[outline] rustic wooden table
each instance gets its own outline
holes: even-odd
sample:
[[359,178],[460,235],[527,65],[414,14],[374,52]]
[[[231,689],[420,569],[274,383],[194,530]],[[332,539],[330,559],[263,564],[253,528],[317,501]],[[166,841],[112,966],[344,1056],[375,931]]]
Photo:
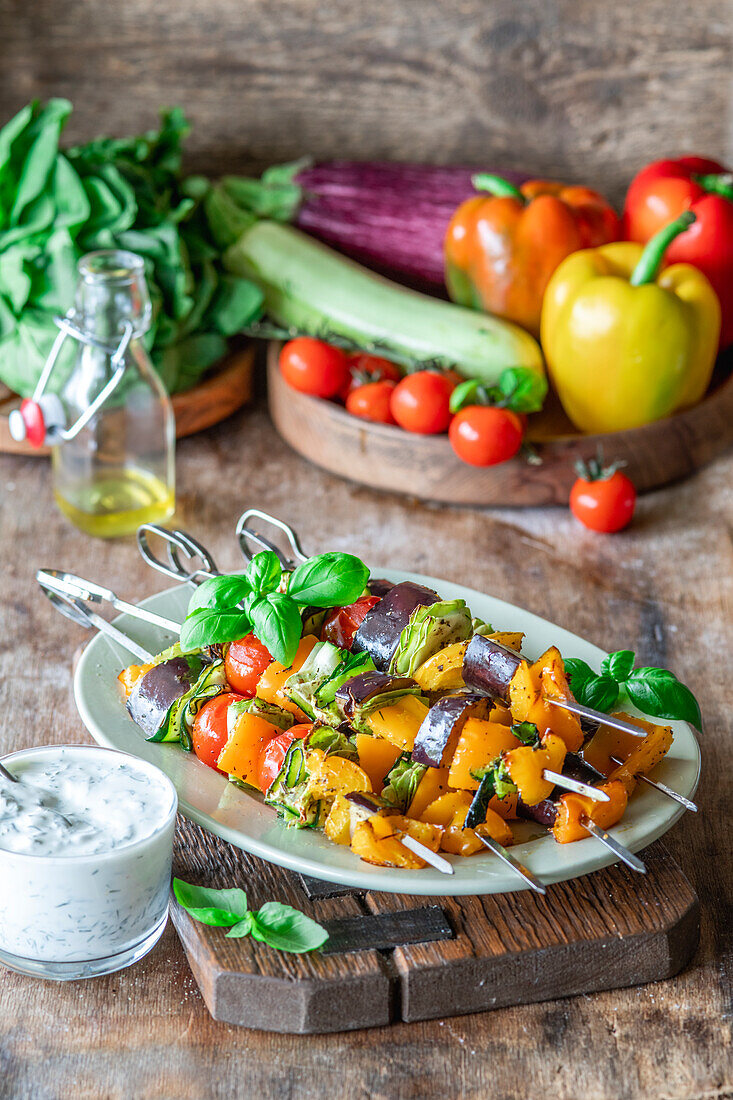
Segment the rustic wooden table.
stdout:
[[[722,822],[730,820],[726,788],[730,715],[726,677],[733,616],[733,558],[731,544],[733,454],[686,482],[642,499],[632,530],[610,539],[583,532],[562,509],[487,512],[431,507],[360,489],[310,468],[277,441],[262,407],[179,444],[179,525],[202,537],[225,569],[238,565],[232,525],[245,506],[259,504],[285,517],[300,531],[306,551],[330,548],[359,552],[374,568],[394,564],[467,583],[528,607],[610,649],[634,646],[641,662],[669,666],[691,686],[702,702],[705,724],[700,815],[687,814],[665,840],[701,897],[702,944],[691,966],[676,979],[649,986],[441,1021],[306,1039],[235,1029],[210,1019],[172,927],[147,959],[129,971],[93,981],[58,985],[0,973],[0,1097],[171,1097],[291,1097],[324,1100],[329,1097],[516,1097],[546,1093],[560,1099],[732,1097],[730,963],[725,944],[730,921],[731,861]],[[87,741],[71,697],[71,656],[84,634],[57,615],[39,594],[32,574],[38,566],[62,566],[104,581],[132,599],[165,586],[142,564],[131,540],[108,543],[83,538],[53,508],[46,463],[0,455],[0,699],[0,752],[41,743]]]

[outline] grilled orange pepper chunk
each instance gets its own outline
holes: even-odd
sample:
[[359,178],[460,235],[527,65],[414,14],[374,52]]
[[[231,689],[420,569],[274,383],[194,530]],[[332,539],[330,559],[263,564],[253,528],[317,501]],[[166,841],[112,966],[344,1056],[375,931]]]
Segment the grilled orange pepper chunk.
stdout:
[[[583,757],[587,763],[612,779],[621,780],[630,795],[636,785],[635,776],[647,773],[661,761],[671,746],[673,738],[671,727],[658,725],[624,712],[617,712],[612,716],[625,720],[647,732],[645,737],[637,738],[630,734],[602,724],[583,750]],[[622,761],[617,765],[616,760]]]
[[573,793],[567,793],[561,797],[557,805],[557,816],[552,829],[555,840],[562,844],[582,839],[590,835],[581,822],[582,818],[586,817],[605,830],[619,822],[625,811],[628,799],[626,788],[621,781],[614,780],[600,785],[598,789],[609,795],[609,802],[596,802],[584,796]]
[[562,739],[568,751],[577,751],[583,743],[583,734],[578,718],[562,708],[547,702],[547,698],[574,701],[568,684],[561,654],[553,645],[533,664],[523,660],[512,678],[509,688],[509,697],[512,716],[515,722],[530,722],[537,725],[541,738],[552,732]]
[[511,779],[517,787],[519,795],[524,803],[529,806],[534,805],[550,797],[555,785],[553,781],[546,780],[543,776],[545,769],[560,772],[566,755],[566,747],[561,738],[553,734],[546,734],[539,747],[522,746],[504,753],[502,758],[507,771]]

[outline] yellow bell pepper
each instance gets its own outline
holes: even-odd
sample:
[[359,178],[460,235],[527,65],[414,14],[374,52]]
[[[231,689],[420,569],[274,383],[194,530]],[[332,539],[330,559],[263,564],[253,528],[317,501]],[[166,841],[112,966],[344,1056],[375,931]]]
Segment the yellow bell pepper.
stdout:
[[581,431],[596,433],[633,428],[667,416],[702,399],[710,381],[719,340],[721,312],[717,296],[706,276],[689,264],[675,264],[659,272],[667,245],[696,219],[688,210],[653,237],[645,247],[631,242],[614,243],[573,253],[554,272],[544,297],[541,322],[541,339],[549,372],[567,415]]

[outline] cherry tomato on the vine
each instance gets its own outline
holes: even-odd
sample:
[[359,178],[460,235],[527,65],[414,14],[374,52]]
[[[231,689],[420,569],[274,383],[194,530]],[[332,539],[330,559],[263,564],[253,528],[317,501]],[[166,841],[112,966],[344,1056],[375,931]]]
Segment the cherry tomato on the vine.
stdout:
[[398,425],[408,431],[420,434],[436,434],[444,432],[449,426],[452,416],[449,407],[450,396],[455,386],[453,380],[444,373],[430,370],[423,370],[406,376],[396,385],[391,398],[391,412]]
[[620,469],[603,476],[590,480],[581,476],[575,481],[570,494],[570,508],[574,516],[586,527],[597,532],[612,533],[619,531],[629,524],[634,514],[636,499],[636,491],[630,479]]
[[250,698],[255,696],[258,682],[262,674],[273,659],[268,649],[257,639],[252,632],[243,638],[230,644],[226,652],[225,665],[226,680],[231,688],[245,696]]
[[385,380],[399,382],[404,373],[396,364],[385,358],[361,352],[349,356],[349,367],[352,377],[358,386],[360,378],[363,383],[368,378],[373,381]]
[[265,794],[276,778],[280,771],[289,747],[294,740],[306,737],[312,729],[312,723],[304,723],[293,726],[288,730],[270,740],[263,750],[258,763],[258,786]]
[[346,399],[346,410],[353,415],[370,421],[393,425],[395,421],[390,408],[390,401],[396,385],[395,381],[387,380],[381,380],[358,386],[350,391]]
[[380,597],[368,595],[359,598],[356,602],[345,607],[335,608],[328,612],[321,629],[321,641],[327,641],[343,649],[350,649],[353,642],[353,638],[366,615],[380,601]]
[[227,720],[227,712],[231,703],[241,700],[244,696],[231,692],[225,692],[207,701],[197,713],[192,732],[193,748],[196,756],[204,763],[217,770],[217,761],[228,739]]
[[523,427],[519,416],[509,410],[490,406],[473,405],[463,408],[454,416],[449,429],[449,439],[454,452],[466,463],[480,467],[486,467],[507,461],[517,453],[522,443]]
[[294,339],[286,343],[280,351],[279,364],[282,375],[291,387],[301,392],[323,398],[331,398],[342,392],[350,377],[348,359],[345,352],[322,341],[311,337],[303,336]]

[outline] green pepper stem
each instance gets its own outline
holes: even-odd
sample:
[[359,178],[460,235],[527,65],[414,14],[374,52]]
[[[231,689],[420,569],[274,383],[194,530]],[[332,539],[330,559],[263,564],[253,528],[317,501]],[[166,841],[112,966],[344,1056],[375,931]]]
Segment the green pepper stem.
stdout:
[[499,175],[484,173],[478,173],[472,177],[472,183],[475,189],[481,191],[487,191],[497,197],[508,197],[515,198],[523,204],[526,204],[526,198],[518,187]]
[[650,283],[655,280],[661,266],[666,250],[671,242],[691,225],[696,220],[696,216],[693,212],[688,210],[657,232],[647,243],[630,279],[630,283],[633,287]]
[[706,192],[718,194],[733,201],[733,173],[727,172],[726,173],[698,174],[692,176],[693,181],[703,188]]

